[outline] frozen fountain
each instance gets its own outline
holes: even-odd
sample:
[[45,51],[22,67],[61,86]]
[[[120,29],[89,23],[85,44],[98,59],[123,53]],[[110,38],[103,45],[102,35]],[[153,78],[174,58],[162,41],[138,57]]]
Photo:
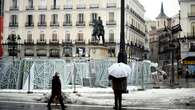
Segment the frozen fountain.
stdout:
[[[65,88],[70,86],[73,85],[74,81],[74,76],[76,76],[75,84],[78,85],[82,86],[99,87],[107,87],[109,84],[108,76],[107,72],[107,68],[117,61],[110,59],[93,59],[89,61],[85,59],[76,59],[70,62],[67,62],[63,59],[47,59],[29,58],[25,58],[23,59],[17,59],[13,62],[10,60],[5,59],[0,62],[0,88],[3,89],[22,89],[27,90],[30,86],[30,90],[37,89],[50,89],[51,87],[51,81],[52,77],[55,72],[59,72],[62,84],[62,88]],[[131,85],[140,85],[143,81],[144,85],[151,82],[150,73],[150,64],[152,64],[148,61],[131,61],[133,62],[129,62],[130,67],[131,65],[132,71],[128,78],[128,84]]]

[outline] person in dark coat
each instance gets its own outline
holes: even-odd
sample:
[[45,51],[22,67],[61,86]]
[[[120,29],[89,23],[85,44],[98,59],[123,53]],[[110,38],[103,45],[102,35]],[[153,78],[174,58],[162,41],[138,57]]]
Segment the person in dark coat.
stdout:
[[64,110],[65,110],[65,106],[66,107],[63,102],[63,98],[61,94],[61,82],[58,75],[59,74],[57,71],[53,77],[52,82],[52,93],[48,103],[48,110],[51,110],[51,103],[53,102],[54,98],[58,99],[61,105],[61,109]]
[[126,93],[127,92],[126,89],[126,84],[124,84],[125,82],[123,81],[126,81],[126,77],[122,78],[116,78],[110,75],[109,76],[109,80],[112,80],[112,88],[114,92],[114,100],[115,104],[113,108],[117,110],[121,110],[122,106],[122,93]]

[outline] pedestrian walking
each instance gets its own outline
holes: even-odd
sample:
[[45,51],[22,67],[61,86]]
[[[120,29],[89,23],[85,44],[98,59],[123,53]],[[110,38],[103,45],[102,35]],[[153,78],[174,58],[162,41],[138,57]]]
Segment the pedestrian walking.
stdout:
[[189,71],[188,67],[186,67],[185,74],[186,87],[188,88],[189,86],[188,77],[189,79]]
[[55,100],[53,99],[58,100],[59,100],[59,101],[61,105],[61,109],[64,110],[65,110],[65,106],[66,107],[63,102],[63,98],[61,94],[61,82],[58,75],[60,74],[58,73],[57,71],[53,77],[52,82],[52,93],[48,103],[48,110],[51,110],[51,103]]

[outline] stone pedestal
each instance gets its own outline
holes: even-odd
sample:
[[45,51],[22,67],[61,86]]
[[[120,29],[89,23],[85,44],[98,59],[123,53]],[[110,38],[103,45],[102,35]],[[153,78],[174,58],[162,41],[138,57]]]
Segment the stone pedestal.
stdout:
[[102,46],[98,46],[94,47],[89,47],[90,51],[90,58],[95,59],[103,59],[108,57],[108,49],[106,47]]

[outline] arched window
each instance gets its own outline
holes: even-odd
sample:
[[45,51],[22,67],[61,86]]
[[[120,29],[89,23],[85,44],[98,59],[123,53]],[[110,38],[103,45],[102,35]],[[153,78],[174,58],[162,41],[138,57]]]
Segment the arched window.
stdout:
[[45,41],[45,36],[44,32],[41,32],[40,37],[40,41]]
[[65,41],[70,41],[70,32],[68,30],[65,34]]
[[32,41],[32,32],[28,31],[27,36],[27,41]]
[[109,42],[114,42],[114,34],[113,30],[110,30],[109,33]]
[[57,41],[57,32],[55,30],[52,35],[52,41]]

